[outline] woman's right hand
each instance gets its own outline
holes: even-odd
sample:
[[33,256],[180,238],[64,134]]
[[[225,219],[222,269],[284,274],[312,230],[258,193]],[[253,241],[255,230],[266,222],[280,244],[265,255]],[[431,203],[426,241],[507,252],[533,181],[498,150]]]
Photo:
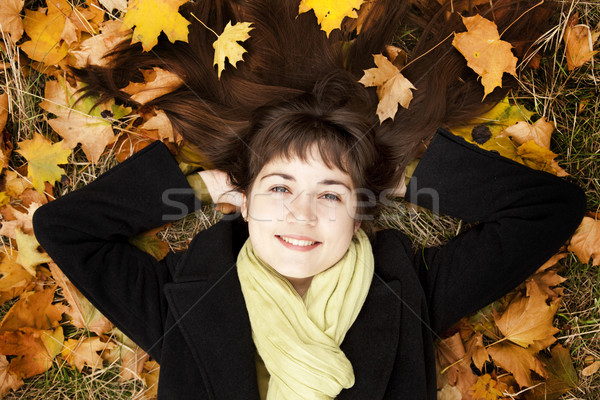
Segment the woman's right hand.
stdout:
[[220,170],[213,169],[211,170],[206,170],[198,172],[203,180],[210,195],[214,203],[223,203],[230,204],[236,207],[241,207],[242,201],[242,193],[235,190],[231,184],[227,173]]

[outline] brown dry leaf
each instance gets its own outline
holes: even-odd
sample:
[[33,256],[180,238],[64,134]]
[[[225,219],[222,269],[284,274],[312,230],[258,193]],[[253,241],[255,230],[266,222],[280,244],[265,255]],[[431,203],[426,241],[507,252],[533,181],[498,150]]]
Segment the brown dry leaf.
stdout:
[[551,267],[555,265],[561,260],[568,256],[568,252],[559,252],[553,256],[540,267],[536,272],[537,273],[544,271]]
[[151,144],[156,139],[150,139],[141,135],[137,134],[128,133],[120,136],[113,146],[115,157],[120,164],[122,162],[137,152],[141,150]]
[[[32,203],[27,209],[27,213],[22,212],[9,205],[2,208],[0,212],[3,216],[5,220],[3,221],[0,230],[0,234],[16,240],[16,230],[18,229],[27,234],[33,234],[32,218],[34,213],[42,204]],[[10,221],[7,217],[7,213],[11,213]]]
[[568,248],[568,250],[574,253],[582,263],[589,263],[591,258],[593,266],[600,265],[600,220],[585,216],[580,225],[570,241]]
[[587,62],[592,60],[597,51],[593,51],[593,47],[594,41],[589,26],[581,24],[578,24],[578,14],[574,14],[569,20],[564,32],[563,41],[565,42],[566,52],[566,58],[568,69],[571,71],[583,65]]
[[354,18],[358,17],[357,11],[365,1],[363,0],[301,0],[299,7],[299,14],[310,11],[312,9],[322,30],[326,32],[327,38],[332,30],[340,28],[345,17]]
[[578,387],[578,378],[577,373],[574,367],[568,350],[559,344],[558,344],[551,349],[551,358],[544,354],[540,354],[540,358],[545,367],[547,378],[541,385],[537,385],[527,392],[525,398],[527,400],[539,400],[537,399],[557,400],[565,393]]
[[62,289],[62,293],[70,307],[64,312],[72,318],[71,322],[76,328],[85,329],[100,335],[104,334],[112,329],[112,323],[97,310],[80,292],[61,271],[55,263],[48,263],[52,275],[56,282]]
[[442,369],[446,369],[445,373],[449,384],[458,388],[463,396],[463,399],[470,399],[469,391],[472,385],[476,382],[477,378],[470,368],[470,359],[466,353],[459,332],[454,335],[439,342],[436,348],[437,358]]
[[26,179],[21,175],[15,171],[7,170],[5,177],[6,181],[5,188],[7,195],[13,197],[17,197],[21,195],[27,188],[32,188],[33,186],[31,182]]
[[494,312],[494,319],[498,327],[506,339],[523,347],[527,347],[534,344],[537,340],[545,343],[550,340],[555,341],[554,335],[559,331],[553,325],[553,319],[559,305],[556,300],[546,305],[547,295],[536,285],[529,285],[527,296],[520,293],[516,295],[502,315],[500,317]]
[[146,353],[130,339],[115,327],[112,332],[112,339],[117,342],[117,346],[102,354],[102,358],[112,363],[120,361],[120,372],[119,381],[126,381],[132,379],[141,379],[141,375],[145,365],[150,356]]
[[[8,119],[9,105],[9,100],[8,93],[4,93],[0,95],[0,132],[4,130],[6,124]],[[5,164],[3,162],[2,166],[3,168]]]
[[147,389],[143,394],[143,399],[151,399],[156,397],[157,393],[158,383],[160,368],[159,364],[156,361],[152,360],[146,362],[144,366],[143,371],[141,375],[144,383]]
[[0,355],[0,398],[4,398],[11,390],[14,391],[21,387],[24,383],[17,375],[9,371],[9,363],[4,355]]
[[32,59],[50,65],[58,64],[67,54],[68,45],[63,42],[61,37],[65,26],[66,16],[70,13],[72,9],[67,0],[54,0],[48,3],[47,12],[39,11],[25,10],[25,18],[23,22],[25,31],[31,40],[26,42],[21,45],[21,49]]
[[89,38],[82,40],[75,49],[69,49],[69,65],[78,68],[83,68],[89,65],[105,66],[110,62],[112,58],[103,56],[112,49],[125,38],[131,35],[131,32],[124,32],[121,21],[112,20],[108,20],[100,26],[100,33]]
[[183,82],[180,77],[173,73],[155,66],[152,70],[141,70],[144,77],[144,82],[140,83],[136,82],[130,82],[129,85],[122,89],[126,93],[131,95],[131,99],[141,104],[144,104],[161,96],[175,90],[184,83]]
[[600,361],[595,361],[590,365],[584,368],[581,372],[582,376],[586,376],[586,377],[594,375],[600,368]]
[[546,121],[545,117],[541,117],[534,124],[530,124],[524,121],[517,122],[516,124],[509,127],[502,131],[499,136],[507,136],[512,138],[517,144],[523,144],[531,140],[532,140],[538,145],[549,150],[550,146],[550,139],[554,129],[554,123]]
[[175,134],[171,123],[165,112],[162,110],[155,110],[155,115],[151,117],[145,122],[139,126],[139,129],[152,130],[156,130],[159,140],[166,140],[175,143],[180,144],[183,140],[181,136]]
[[[546,270],[544,271],[538,272],[528,279],[526,283],[527,291],[528,294],[535,292],[538,290],[545,294],[550,301],[555,301],[558,297],[562,296],[563,288],[557,288],[555,287],[566,280],[566,278],[561,277],[555,270]],[[531,285],[536,285],[536,288],[532,288]]]
[[16,261],[18,252],[13,249],[12,254],[0,253],[1,260],[0,263],[0,273],[2,274],[2,278],[0,278],[0,304],[3,304],[7,301],[21,294],[28,286],[34,277],[20,265]]
[[64,346],[61,352],[61,356],[72,366],[76,368],[80,371],[86,366],[94,370],[102,367],[102,357],[98,352],[108,351],[116,346],[115,344],[110,342],[105,343],[101,341],[100,337],[93,336],[95,337],[82,337],[78,339],[69,339],[64,342]]
[[47,371],[52,365],[64,338],[62,327],[58,326],[55,330],[37,330],[32,332],[10,331],[4,332],[0,334],[0,353],[6,355],[12,355],[17,356],[10,361],[9,370],[21,379],[30,377]]
[[36,269],[35,267],[43,263],[51,262],[53,260],[44,252],[40,252],[39,249],[40,245],[34,235],[23,233],[20,229],[16,229],[15,239],[17,244],[18,254],[17,262],[27,270],[32,276],[36,276]]
[[495,23],[478,15],[471,17],[462,17],[463,22],[467,28],[467,32],[455,34],[452,44],[456,48],[463,54],[467,61],[467,65],[474,70],[477,74],[481,76],[483,85],[485,90],[484,98],[496,87],[502,87],[502,75],[506,72],[516,77],[516,65],[518,60],[513,54],[511,50],[511,44],[501,40]]
[[72,88],[66,80],[60,78],[56,80],[50,80],[46,82],[45,93],[45,100],[39,104],[41,108],[57,116],[53,119],[47,119],[50,125],[64,140],[65,145],[72,150],[79,142],[87,158],[92,162],[97,162],[107,146],[115,140],[111,122],[102,117],[102,112],[111,110],[111,102],[100,105],[94,109],[95,99],[89,97],[77,103],[74,97],[75,92],[81,88],[81,83]]
[[512,373],[520,387],[532,386],[533,382],[530,371],[533,370],[541,376],[545,377],[546,373],[541,362],[534,356],[533,352],[511,343],[505,342],[500,342],[488,347],[488,351],[495,363],[507,371]]
[[135,236],[130,237],[128,241],[139,249],[151,255],[160,262],[169,252],[169,247],[167,243],[159,239],[156,235],[167,226],[170,224],[167,224],[139,234]]
[[381,123],[388,118],[393,119],[398,109],[398,104],[407,109],[413,97],[411,90],[416,89],[409,80],[402,75],[397,67],[392,64],[386,57],[381,54],[373,55],[377,68],[372,68],[364,71],[364,76],[358,81],[367,87],[376,86],[379,100],[377,111],[378,116]]
[[483,333],[476,333],[466,344],[466,350],[467,354],[472,360],[475,365],[480,371],[488,360],[489,362],[489,355],[483,343]]
[[21,193],[17,197],[21,200],[23,205],[28,208],[32,203],[45,204],[49,201],[44,195],[31,188],[27,188]]
[[437,400],[462,400],[462,395],[459,389],[454,386],[449,385],[451,384],[447,384],[443,386],[441,390],[438,390],[437,395]]
[[24,5],[24,0],[3,0],[0,4],[0,25],[4,33],[10,35],[11,40],[15,43],[21,39],[24,29],[20,14],[21,11]]
[[56,287],[51,287],[39,292],[30,292],[24,293],[21,297],[11,308],[4,317],[0,325],[0,332],[21,330],[22,331],[28,331],[47,330],[55,328],[58,326],[64,312],[66,312],[67,307],[61,304],[52,304]]
[[99,0],[99,3],[109,11],[114,11],[112,10],[116,9],[121,12],[125,12],[127,9],[127,0]]

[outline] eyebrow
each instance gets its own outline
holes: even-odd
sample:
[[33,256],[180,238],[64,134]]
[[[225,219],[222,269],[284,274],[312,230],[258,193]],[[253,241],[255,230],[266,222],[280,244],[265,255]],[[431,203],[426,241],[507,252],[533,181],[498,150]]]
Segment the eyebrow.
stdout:
[[[349,190],[347,191],[352,191],[350,187],[346,184],[344,182],[332,179],[325,179],[316,183],[320,185],[339,185],[343,186]],[[267,178],[274,176],[277,176],[283,178],[283,179],[295,182],[297,180],[292,176],[287,174],[281,173],[276,172],[276,173],[267,174],[260,179],[260,181],[262,181]]]

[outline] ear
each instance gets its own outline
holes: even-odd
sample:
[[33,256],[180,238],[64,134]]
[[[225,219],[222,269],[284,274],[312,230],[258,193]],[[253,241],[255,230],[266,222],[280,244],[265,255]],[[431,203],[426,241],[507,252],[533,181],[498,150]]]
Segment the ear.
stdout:
[[248,200],[245,192],[242,193],[241,213],[244,220],[245,221],[249,220],[248,219]]
[[354,229],[354,233],[355,233],[359,230],[361,225],[361,221],[359,220],[360,221],[356,221],[355,224]]

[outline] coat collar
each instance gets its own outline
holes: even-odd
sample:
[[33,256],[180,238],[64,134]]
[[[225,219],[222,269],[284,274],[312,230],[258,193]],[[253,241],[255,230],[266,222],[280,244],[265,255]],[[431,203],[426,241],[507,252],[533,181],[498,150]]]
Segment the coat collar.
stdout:
[[[181,269],[175,273],[175,281],[164,288],[171,309],[202,374],[203,379],[213,399],[259,399],[254,355],[255,349],[252,339],[250,323],[235,265],[236,254],[241,246],[238,239],[243,239],[247,232],[237,232],[238,221],[218,224],[206,231],[210,235],[203,235],[191,244]],[[394,363],[398,345],[401,313],[400,285],[398,281],[386,282],[376,274],[362,309],[340,347],[354,366],[356,381],[353,387],[340,393],[337,399],[375,399],[383,397]]]

